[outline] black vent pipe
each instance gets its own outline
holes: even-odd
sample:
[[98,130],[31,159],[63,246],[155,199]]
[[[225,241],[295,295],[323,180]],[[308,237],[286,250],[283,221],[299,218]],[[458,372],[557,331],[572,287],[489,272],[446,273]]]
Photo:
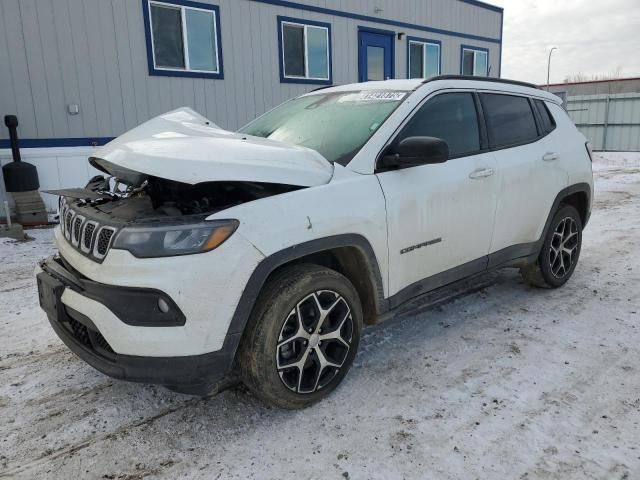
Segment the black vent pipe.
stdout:
[[19,149],[17,132],[18,120],[15,115],[5,115],[4,120],[5,124],[9,130],[10,144],[14,161],[7,164],[2,167],[5,186],[7,192],[22,192],[38,190],[40,186],[37,170],[35,166],[25,162],[22,162]]

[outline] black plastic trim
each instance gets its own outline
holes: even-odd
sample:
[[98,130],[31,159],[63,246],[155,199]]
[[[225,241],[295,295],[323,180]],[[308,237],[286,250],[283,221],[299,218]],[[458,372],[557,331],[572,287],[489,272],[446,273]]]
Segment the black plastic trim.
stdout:
[[342,234],[314,240],[286,248],[277,252],[261,261],[252,274],[242,294],[228,330],[229,334],[238,334],[243,332],[258,296],[268,276],[276,269],[285,264],[308,255],[342,247],[356,247],[365,255],[372,283],[375,288],[376,306],[379,314],[385,313],[388,309],[387,303],[384,299],[383,283],[376,257],[372,247],[366,238],[358,234]]
[[227,349],[234,342],[226,342],[221,350],[201,355],[174,357],[149,357],[115,354],[113,359],[108,359],[92,351],[80,343],[55,319],[49,316],[49,320],[55,332],[70,350],[87,363],[99,371],[111,377],[133,382],[158,384],[172,386],[183,386],[192,388],[202,385],[204,394],[207,387],[222,379],[231,371],[235,352]]
[[543,127],[541,119],[537,108],[534,103],[534,99],[528,96],[528,102],[531,110],[534,117],[534,122],[536,126],[536,130],[539,138],[541,138],[546,135],[546,133]]
[[388,298],[390,309],[394,309],[411,300],[421,295],[463,279],[486,271],[487,263],[487,257],[485,256],[453,268],[418,281],[404,288],[392,296]]
[[483,107],[477,90],[473,92],[473,98],[476,109],[477,120],[480,133],[480,151],[475,153],[478,154],[485,152],[489,149],[489,140],[487,126],[485,120]]
[[526,243],[510,246],[492,253],[488,257],[487,270],[490,270],[509,265],[518,260],[534,260],[538,255],[542,244],[538,241],[534,242]]
[[519,81],[492,77],[484,77],[465,75],[441,75],[425,79],[422,83],[424,84],[440,80],[464,80],[488,82],[505,84],[521,86],[535,89],[540,91],[540,89],[537,85],[526,82]]
[[[61,264],[52,257],[41,263],[41,268],[45,271],[63,281],[65,285],[81,294],[106,306],[121,321],[127,325],[149,327],[166,327],[183,326],[186,322],[186,317],[172,298],[160,290],[149,288],[114,286],[93,281],[73,270],[67,262]],[[164,300],[170,309],[165,313],[159,310],[158,305],[159,298]]]

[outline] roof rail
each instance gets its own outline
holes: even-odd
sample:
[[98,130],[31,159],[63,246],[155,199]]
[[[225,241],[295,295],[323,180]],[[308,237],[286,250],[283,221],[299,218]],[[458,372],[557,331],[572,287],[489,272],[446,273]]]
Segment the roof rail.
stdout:
[[482,77],[466,75],[441,75],[425,79],[422,83],[426,83],[439,80],[465,80],[482,81],[508,84],[522,86],[531,88],[540,89],[537,85],[531,83],[514,80],[505,79],[490,77]]
[[309,93],[325,89],[330,88],[335,86],[337,85],[332,84],[331,85],[327,85],[315,88],[309,91]]

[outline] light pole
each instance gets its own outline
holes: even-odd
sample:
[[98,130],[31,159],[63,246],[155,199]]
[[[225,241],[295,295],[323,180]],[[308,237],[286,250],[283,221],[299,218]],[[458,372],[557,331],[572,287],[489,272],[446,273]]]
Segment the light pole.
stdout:
[[547,87],[547,91],[549,90],[550,78],[550,65],[552,52],[559,48],[554,46],[550,49],[548,57],[547,79],[546,85]]

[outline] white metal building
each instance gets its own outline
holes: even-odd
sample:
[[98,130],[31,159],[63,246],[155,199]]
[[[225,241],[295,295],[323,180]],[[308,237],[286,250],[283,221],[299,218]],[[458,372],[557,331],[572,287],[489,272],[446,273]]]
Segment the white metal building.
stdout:
[[[93,148],[158,114],[183,106],[189,106],[224,128],[236,129],[258,115],[289,98],[326,85],[389,78],[426,77],[441,74],[500,76],[503,9],[475,0],[199,0],[1,0],[0,5],[0,115],[17,114],[20,124],[18,131],[23,158],[38,167],[42,189],[84,184],[91,173],[85,161]],[[1,126],[0,131],[0,163],[10,161],[8,131]],[[0,181],[0,202],[4,194],[4,184]],[[56,200],[45,198],[52,209]]]

